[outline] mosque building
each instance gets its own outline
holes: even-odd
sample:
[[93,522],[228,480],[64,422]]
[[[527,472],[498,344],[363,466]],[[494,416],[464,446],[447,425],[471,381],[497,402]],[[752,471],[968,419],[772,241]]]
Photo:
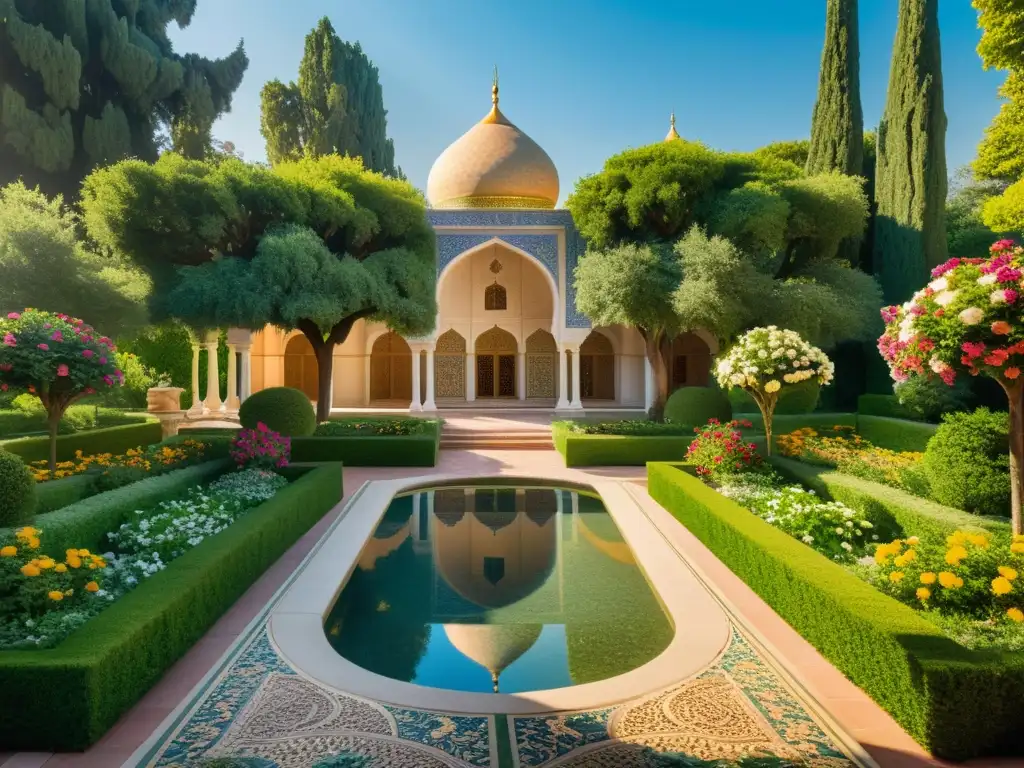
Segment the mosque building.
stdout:
[[[560,187],[557,169],[548,154],[501,111],[496,77],[490,112],[437,158],[427,179],[428,218],[437,235],[437,316],[434,334],[420,338],[403,337],[379,323],[359,321],[335,354],[332,408],[407,408],[415,412],[452,408],[529,407],[562,411],[647,409],[653,400],[653,378],[638,331],[622,326],[596,327],[577,309],[572,275],[586,247],[568,211],[557,209]],[[268,328],[253,335],[251,349],[242,364],[245,393],[281,384],[298,388],[317,399],[317,365],[311,346],[301,333]],[[685,385],[706,385],[716,343],[712,335],[700,332],[678,336],[665,350],[672,390]],[[678,139],[674,115],[667,140]]]

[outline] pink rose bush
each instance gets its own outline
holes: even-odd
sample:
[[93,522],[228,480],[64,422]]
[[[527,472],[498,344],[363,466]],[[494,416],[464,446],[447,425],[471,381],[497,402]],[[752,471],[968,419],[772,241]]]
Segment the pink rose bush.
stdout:
[[1010,240],[1002,240],[992,245],[990,258],[952,259],[932,270],[932,280],[903,305],[882,308],[882,316],[886,324],[885,333],[878,339],[878,349],[888,364],[892,378],[899,383],[917,375],[938,378],[950,386],[962,375],[984,375],[995,379],[1007,393],[1011,418],[1011,464],[1012,516],[1015,533],[1021,534],[1022,466],[1024,462],[1022,394],[1024,359],[1024,324],[1020,321],[1024,307],[1024,248]]
[[51,436],[51,471],[55,462],[56,433],[60,419],[71,404],[101,387],[121,386],[124,379],[123,373],[112,363],[115,346],[109,338],[101,336],[83,321],[64,315],[27,308],[22,312],[11,312],[0,320],[0,390],[23,389],[37,395],[47,412]]
[[263,422],[259,422],[255,429],[243,430],[233,442],[230,453],[237,465],[241,468],[274,469],[286,467],[290,459],[290,438],[268,428]]

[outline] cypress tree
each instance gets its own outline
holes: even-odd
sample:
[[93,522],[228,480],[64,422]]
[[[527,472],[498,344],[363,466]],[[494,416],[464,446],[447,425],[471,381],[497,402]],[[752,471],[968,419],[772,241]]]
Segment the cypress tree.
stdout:
[[333,153],[362,157],[365,168],[404,179],[400,169],[395,167],[393,141],[387,137],[386,113],[378,71],[357,43],[351,44],[339,38],[329,20],[325,16],[307,36],[297,82],[285,84],[278,80],[267,82],[261,93],[261,131],[266,141],[268,159],[271,163]]
[[898,26],[893,54],[887,100],[877,139],[876,191],[877,211],[874,236],[874,268],[881,281],[885,300],[891,304],[904,301],[927,280],[929,269],[946,260],[945,209],[948,182],[945,152],[946,116],[944,111],[938,14],[938,0],[900,0]]
[[165,30],[172,21],[183,27],[190,23],[197,0],[173,2],[161,0],[0,0],[0,185],[23,176],[27,183],[74,198],[82,180],[92,168],[131,156],[152,160],[158,155],[157,127],[167,123],[178,147],[201,157],[210,142],[209,131],[215,119],[227,109],[249,63],[241,43],[226,59],[211,61],[193,54],[176,55]]
[[828,0],[826,15],[826,31],[819,78],[818,98],[813,111],[810,146],[806,166],[808,175],[837,171],[849,175],[860,175],[863,153],[863,120],[859,81],[859,45],[857,0]]

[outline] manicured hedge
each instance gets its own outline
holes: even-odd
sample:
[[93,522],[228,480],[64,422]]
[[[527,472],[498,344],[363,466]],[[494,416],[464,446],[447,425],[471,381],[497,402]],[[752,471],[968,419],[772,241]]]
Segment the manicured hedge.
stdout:
[[648,468],[649,492],[797,631],[890,714],[924,747],[940,758],[959,760],[988,755],[1024,754],[1024,742],[1019,737],[1024,700],[1024,654],[972,652],[955,643],[914,610],[881,593],[841,567],[722,496],[679,467],[667,464],[651,464]]
[[893,394],[863,394],[858,397],[857,409],[859,414],[867,416],[876,416],[910,420],[914,418],[910,411],[900,403],[898,397]]
[[43,548],[46,554],[62,558],[67,548],[84,548],[101,552],[106,550],[105,534],[127,521],[136,510],[182,495],[188,488],[211,480],[230,468],[230,463],[224,460],[206,462],[158,476],[147,478],[129,485],[85,498],[53,511],[37,515],[32,524],[44,531]]
[[5,651],[0,653],[0,742],[6,750],[59,751],[81,750],[96,742],[204,633],[272,563],[342,498],[342,472],[338,465],[324,465],[308,471],[272,499],[247,513],[223,532],[201,543],[85,624],[56,648],[37,651]]
[[423,434],[396,436],[380,436],[376,435],[341,437],[292,437],[292,460],[298,462],[342,462],[345,466],[372,467],[432,467],[436,465],[438,449],[438,436],[429,432]]
[[567,467],[592,466],[642,466],[651,461],[675,461],[682,460],[694,436],[630,436],[583,434],[573,432],[568,424],[563,422],[552,424],[552,434],[555,447],[565,460]]
[[[856,414],[844,413],[824,413],[816,412],[805,414],[775,414],[773,418],[773,432],[776,436],[806,427],[817,428],[837,425],[856,426],[857,420]],[[755,430],[763,432],[763,421],[759,413],[736,415],[737,419],[747,419],[752,422]]]
[[38,515],[56,510],[74,503],[88,496],[93,483],[94,478],[85,474],[81,474],[37,484],[37,504],[34,514]]
[[924,422],[878,416],[860,414],[857,419],[857,431],[860,436],[877,446],[896,451],[924,452],[929,439],[934,435],[938,425]]
[[1005,534],[1009,531],[1009,524],[1006,518],[991,517],[976,515],[922,498],[883,484],[841,473],[831,469],[781,457],[770,457],[771,464],[787,477],[814,490],[822,497],[841,502],[877,520],[888,521],[895,536],[917,535],[924,538],[943,539],[956,530],[988,531]]
[[[162,433],[160,422],[152,421],[58,436],[57,441],[57,461],[66,461],[74,458],[76,451],[81,450],[84,455],[106,453],[120,454],[129,449],[153,444],[161,441]],[[49,438],[45,436],[23,438],[0,442],[0,448],[19,455],[28,463],[47,460],[49,456]]]

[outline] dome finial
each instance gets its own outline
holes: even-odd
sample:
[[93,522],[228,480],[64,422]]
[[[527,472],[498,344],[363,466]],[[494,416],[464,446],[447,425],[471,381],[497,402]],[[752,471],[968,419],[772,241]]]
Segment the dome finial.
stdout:
[[670,117],[670,129],[665,139],[665,142],[675,140],[681,138],[676,129],[676,117],[673,110]]
[[499,101],[499,91],[498,68],[495,64],[492,85],[492,104],[496,107]]
[[495,64],[492,82],[492,107],[488,115],[481,121],[486,124],[498,124],[511,125],[499,110],[499,92],[498,69]]

